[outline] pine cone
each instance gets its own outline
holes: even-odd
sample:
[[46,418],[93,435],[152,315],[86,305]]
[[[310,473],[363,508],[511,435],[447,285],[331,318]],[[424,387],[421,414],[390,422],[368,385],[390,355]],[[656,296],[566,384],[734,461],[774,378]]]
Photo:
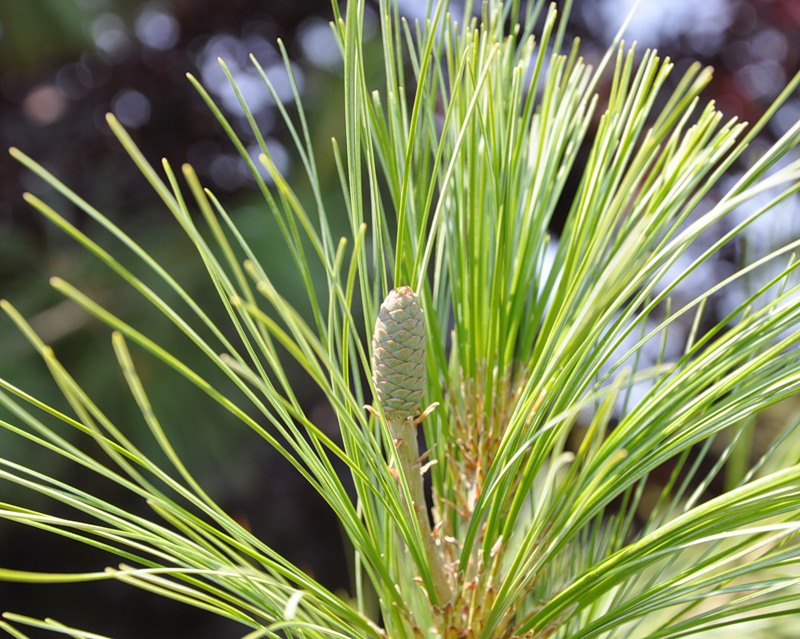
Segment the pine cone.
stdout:
[[417,296],[409,286],[402,286],[391,291],[382,304],[376,323],[373,338],[373,377],[377,398],[388,420],[405,419],[418,414],[425,387],[425,355],[426,337],[423,313],[417,301]]

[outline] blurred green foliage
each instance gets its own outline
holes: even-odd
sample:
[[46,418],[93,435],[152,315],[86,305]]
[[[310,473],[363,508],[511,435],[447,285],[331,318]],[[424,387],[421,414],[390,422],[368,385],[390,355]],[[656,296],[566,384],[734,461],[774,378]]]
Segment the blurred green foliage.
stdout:
[[47,65],[54,60],[62,60],[72,57],[78,58],[82,52],[92,45],[91,33],[87,26],[92,18],[100,13],[101,3],[80,2],[76,0],[7,0],[0,4],[0,23],[2,27],[2,37],[0,41],[0,69],[5,70]]

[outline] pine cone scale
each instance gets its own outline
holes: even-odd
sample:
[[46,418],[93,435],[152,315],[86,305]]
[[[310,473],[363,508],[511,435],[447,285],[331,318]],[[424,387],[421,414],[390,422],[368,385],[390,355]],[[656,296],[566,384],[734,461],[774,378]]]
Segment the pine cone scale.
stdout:
[[391,291],[382,304],[376,323],[373,338],[373,378],[377,399],[388,419],[404,419],[418,414],[425,387],[425,354],[426,338],[423,312],[418,303],[416,295],[410,287],[403,286]]

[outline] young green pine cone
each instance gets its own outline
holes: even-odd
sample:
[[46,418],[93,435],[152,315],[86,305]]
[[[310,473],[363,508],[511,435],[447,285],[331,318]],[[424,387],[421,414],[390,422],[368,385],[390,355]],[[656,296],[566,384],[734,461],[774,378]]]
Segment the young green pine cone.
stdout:
[[376,323],[373,338],[373,378],[377,397],[388,420],[405,419],[418,414],[425,386],[425,354],[426,338],[423,312],[417,302],[417,296],[409,286],[402,286],[391,291],[382,304]]

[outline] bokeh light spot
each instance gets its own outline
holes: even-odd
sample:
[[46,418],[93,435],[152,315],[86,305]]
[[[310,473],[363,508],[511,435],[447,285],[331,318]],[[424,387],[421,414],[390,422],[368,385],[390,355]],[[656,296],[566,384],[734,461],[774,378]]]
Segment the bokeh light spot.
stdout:
[[180,37],[180,27],[178,21],[158,4],[152,3],[144,7],[136,19],[134,30],[138,39],[147,47],[158,50],[169,50],[176,45]]
[[57,87],[51,84],[37,86],[30,90],[23,100],[22,111],[27,120],[38,126],[45,126],[54,123],[62,117],[67,109],[67,100]]
[[339,69],[342,64],[341,53],[328,22],[321,18],[312,18],[304,23],[299,30],[299,41],[303,55],[310,63],[322,69],[333,70]]
[[131,47],[130,39],[125,30],[125,25],[121,17],[112,13],[105,13],[97,18],[92,24],[91,30],[91,34],[94,41],[99,50],[112,60],[118,61],[124,59],[129,54]]
[[150,102],[146,96],[138,91],[130,89],[126,89],[118,93],[112,100],[112,110],[115,115],[124,126],[132,128],[140,127],[149,121],[151,112],[151,107]]

